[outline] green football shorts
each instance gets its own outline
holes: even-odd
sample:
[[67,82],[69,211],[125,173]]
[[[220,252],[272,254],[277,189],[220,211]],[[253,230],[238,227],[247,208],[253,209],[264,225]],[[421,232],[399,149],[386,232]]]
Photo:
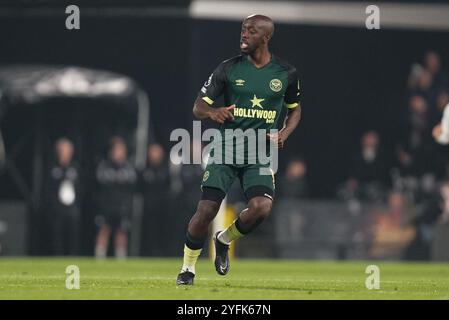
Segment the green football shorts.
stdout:
[[275,185],[275,180],[273,171],[270,168],[271,174],[266,175],[262,175],[259,170],[261,168],[268,168],[268,165],[254,164],[241,166],[237,166],[226,164],[208,164],[205,170],[202,181],[201,188],[208,187],[220,189],[225,193],[227,193],[234,182],[235,178],[239,178],[242,187],[245,193],[249,188],[259,186],[264,186],[270,189],[274,195]]

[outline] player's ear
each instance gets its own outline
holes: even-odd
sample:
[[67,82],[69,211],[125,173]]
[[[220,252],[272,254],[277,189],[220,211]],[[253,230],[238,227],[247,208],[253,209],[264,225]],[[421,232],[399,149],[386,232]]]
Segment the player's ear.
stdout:
[[264,36],[266,43],[267,43],[271,40],[272,36],[272,33],[267,32]]
[[268,44],[268,42],[269,42],[271,37],[270,36],[269,34],[265,34],[263,37],[264,41],[264,44]]

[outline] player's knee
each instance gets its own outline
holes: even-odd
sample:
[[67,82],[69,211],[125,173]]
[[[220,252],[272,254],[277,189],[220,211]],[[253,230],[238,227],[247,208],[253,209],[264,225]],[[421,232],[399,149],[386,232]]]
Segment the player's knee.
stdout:
[[220,206],[219,204],[212,201],[200,201],[197,207],[197,210],[195,214],[190,223],[190,224],[194,223],[200,226],[207,228],[218,212]]
[[202,217],[209,217],[213,220],[218,212],[221,205],[213,201],[201,200],[203,201],[200,201],[197,207],[197,213]]
[[103,224],[100,228],[98,232],[98,236],[101,237],[108,237],[110,233],[110,228],[105,224]]
[[270,199],[263,197],[257,197],[250,200],[248,205],[249,211],[250,211],[259,219],[264,219],[268,217],[271,212],[272,206],[272,202]]

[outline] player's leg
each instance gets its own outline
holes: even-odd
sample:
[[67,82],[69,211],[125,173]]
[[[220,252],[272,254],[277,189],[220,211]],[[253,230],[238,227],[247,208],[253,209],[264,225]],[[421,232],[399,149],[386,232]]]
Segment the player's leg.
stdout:
[[115,257],[119,259],[123,259],[127,257],[127,253],[128,239],[127,232],[123,229],[122,228],[118,228],[115,233],[115,241],[114,245],[115,253]]
[[116,226],[114,229],[115,230],[114,241],[114,249],[115,257],[119,259],[123,259],[127,257],[128,249],[128,232],[130,224],[130,223],[126,216],[121,216],[119,221],[117,221]]
[[[271,175],[261,174],[262,165],[252,165],[245,168],[242,178],[242,183],[246,198],[248,199],[248,208],[243,210],[236,221],[236,226],[240,233],[244,235],[249,233],[253,230],[268,217],[271,212],[272,207],[272,203],[274,199],[275,187],[275,180],[273,172],[270,169]],[[224,232],[223,236],[223,240],[226,240],[226,235]]]
[[266,219],[269,215],[271,211],[272,207],[272,200],[264,196],[258,196],[251,198],[248,202],[248,207],[240,212],[237,219],[225,230],[221,232],[218,236],[219,241],[225,244],[229,245],[233,241],[238,239],[251,232]]
[[189,223],[186,235],[186,239],[184,249],[183,263],[180,274],[178,275],[177,284],[181,285],[185,284],[189,285],[193,284],[193,279],[196,273],[195,266],[205,244],[207,237],[210,224],[213,220],[218,212],[225,193],[219,189],[209,188],[204,188],[202,198],[199,202],[195,213]]
[[248,207],[241,212],[238,217],[229,227],[215,235],[215,249],[216,253],[215,264],[216,271],[221,275],[225,275],[229,270],[229,262],[228,249],[231,242],[240,238],[250,233],[268,217],[271,211],[274,194],[274,175],[260,175],[258,166],[252,166],[245,169],[241,178],[243,187],[248,201]]
[[110,230],[109,226],[105,223],[104,223],[100,225],[98,233],[96,238],[95,251],[95,257],[98,259],[102,259],[106,257],[109,243],[110,234]]
[[272,200],[264,194],[268,194],[264,188],[260,188],[254,187],[260,190],[259,195],[249,199],[247,208],[242,211],[234,222],[224,230],[220,232],[217,232],[214,238],[216,256],[214,262],[216,270],[220,275],[225,275],[228,273],[230,265],[228,251],[230,243],[250,233],[258,227],[270,214],[272,207]]
[[55,208],[49,209],[48,222],[50,227],[50,231],[52,247],[52,255],[62,255],[64,252],[64,231],[63,216],[61,212]]
[[80,213],[79,208],[75,207],[71,207],[73,208],[68,208],[66,219],[67,244],[67,253],[70,255],[75,255],[79,254],[79,244],[80,236],[79,238]]
[[188,225],[184,250],[183,264],[181,272],[186,272],[188,271],[195,274],[195,265],[201,253],[207,238],[210,225],[218,212],[222,201],[226,194],[222,190],[213,188],[205,187],[207,188],[203,188],[202,198],[199,202],[195,213],[191,219]]
[[178,285],[183,284],[192,285],[195,274],[195,266],[206,241],[210,225],[217,214],[219,210],[221,203],[225,196],[227,191],[232,184],[236,174],[231,167],[224,165],[209,165],[206,169],[203,179],[202,188],[202,197],[198,204],[197,209],[190,221],[187,230],[184,251],[183,265],[177,280]]

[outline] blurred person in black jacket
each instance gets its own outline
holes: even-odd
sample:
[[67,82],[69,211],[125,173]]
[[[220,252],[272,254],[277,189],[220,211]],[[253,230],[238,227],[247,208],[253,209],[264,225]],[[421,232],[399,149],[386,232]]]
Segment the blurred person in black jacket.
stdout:
[[386,160],[380,149],[380,140],[376,131],[368,131],[361,137],[361,147],[359,152],[355,156],[353,161],[352,172],[349,179],[346,183],[346,187],[356,194],[363,200],[371,200],[376,201],[382,199],[388,181]]
[[408,98],[415,95],[419,95],[425,98],[431,113],[435,112],[435,105],[438,94],[443,90],[448,88],[449,83],[446,75],[442,67],[440,56],[434,51],[430,50],[424,55],[423,64],[414,64],[409,78],[408,93]]
[[429,142],[430,138],[431,140],[430,133],[431,128],[430,121],[430,114],[429,107],[428,103],[424,97],[420,95],[413,95],[409,100],[409,104],[408,115],[406,119],[405,137],[406,143],[412,149],[418,149]]
[[429,260],[431,257],[431,246],[435,239],[435,232],[438,224],[449,224],[449,181],[444,181],[436,191],[432,190],[423,190],[421,197],[421,204],[418,208],[418,214],[413,218],[412,223],[417,228],[417,233],[415,238],[407,249],[404,258],[408,260]]
[[305,161],[301,158],[295,158],[290,160],[288,164],[284,175],[280,177],[278,184],[278,190],[280,198],[306,198],[309,194],[309,190],[306,176],[307,172],[307,167]]
[[[174,236],[170,237],[170,255],[177,255],[183,247],[185,239],[185,231],[191,216],[191,212],[195,212],[197,205],[197,200],[201,195],[201,189],[199,185],[202,180],[204,172],[204,168],[202,164],[190,163],[192,164],[184,164],[172,165],[173,193],[175,200],[173,203],[171,227]],[[204,147],[201,141],[197,140],[193,140],[190,147],[190,153],[192,158],[194,154],[201,155]],[[204,163],[206,159],[202,159]]]
[[80,207],[80,179],[79,168],[73,159],[74,153],[74,145],[68,138],[60,138],[55,142],[56,161],[48,173],[45,193],[46,197],[45,207],[47,212],[50,230],[52,253],[56,255],[74,255],[78,254],[79,243]]
[[426,117],[430,120],[432,120],[432,125],[434,125],[435,119],[438,118],[440,100],[444,99],[445,93],[449,88],[449,83],[448,78],[443,69],[439,54],[432,50],[428,50],[424,56],[423,63],[421,64],[414,64],[412,68],[412,72],[410,73],[407,98],[411,98],[414,96],[419,96],[424,98],[428,109]]
[[144,218],[143,222],[144,226],[142,249],[144,255],[161,256],[167,254],[167,246],[165,240],[170,232],[169,215],[167,215],[167,201],[169,201],[170,179],[168,164],[164,150],[161,145],[155,143],[149,145],[147,151],[147,164],[141,175],[142,185],[144,197]]
[[430,173],[435,174],[437,170],[436,159],[436,145],[432,139],[431,130],[432,129],[428,104],[424,97],[416,95],[409,98],[408,113],[405,119],[406,122],[402,131],[402,135],[398,146],[396,155],[397,161],[396,167],[401,169],[402,173],[405,173],[411,177],[417,178]]
[[417,85],[414,89],[409,92],[409,98],[416,96],[420,96],[424,98],[426,102],[429,106],[429,108],[432,108],[436,98],[438,92],[434,85],[434,80],[433,76],[431,72],[424,68],[418,76]]
[[430,50],[425,54],[424,61],[424,67],[431,75],[433,79],[432,84],[433,88],[438,91],[442,89],[448,88],[449,84],[448,77],[444,72],[441,63],[441,59],[438,53],[434,51]]
[[108,157],[97,166],[96,176],[99,187],[99,205],[100,215],[96,217],[96,222],[99,227],[98,235],[96,239],[95,256],[98,258],[106,258],[111,234],[113,235],[115,256],[118,258],[124,258],[127,256],[128,240],[128,234],[131,222],[132,205],[133,193],[135,189],[137,181],[137,175],[135,169],[127,159],[127,148],[125,140],[120,137],[112,137]]

